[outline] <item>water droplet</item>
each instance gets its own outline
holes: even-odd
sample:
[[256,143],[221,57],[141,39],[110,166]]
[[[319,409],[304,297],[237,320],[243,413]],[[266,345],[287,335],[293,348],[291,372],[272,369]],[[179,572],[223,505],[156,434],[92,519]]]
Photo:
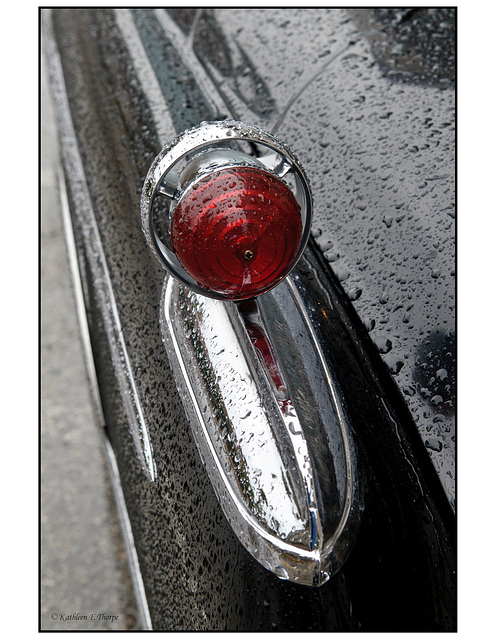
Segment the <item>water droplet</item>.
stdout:
[[340,254],[336,252],[332,251],[331,252],[327,252],[326,251],[325,256],[329,262],[333,262],[337,261],[340,257]]
[[373,330],[376,324],[375,320],[373,319],[367,319],[363,321],[363,323],[367,331],[369,332]]
[[391,351],[392,347],[392,342],[386,336],[374,335],[373,337],[373,341],[375,345],[380,353],[385,354]]
[[443,446],[441,442],[436,438],[429,438],[425,441],[425,445],[427,448],[436,452],[440,452],[443,448]]
[[387,365],[389,370],[393,375],[397,375],[401,370],[404,365],[404,363],[399,357],[395,356],[386,356],[384,359]]
[[436,376],[439,381],[443,381],[444,380],[448,377],[448,373],[446,369],[445,368],[441,368],[436,372]]
[[344,267],[333,263],[332,268],[339,281],[343,282],[349,278],[350,276],[350,271]]
[[354,287],[348,292],[348,296],[351,301],[355,301],[359,299],[362,294],[362,290],[358,287]]
[[298,430],[292,421],[288,424],[290,432],[294,435],[299,435],[303,432],[299,429]]

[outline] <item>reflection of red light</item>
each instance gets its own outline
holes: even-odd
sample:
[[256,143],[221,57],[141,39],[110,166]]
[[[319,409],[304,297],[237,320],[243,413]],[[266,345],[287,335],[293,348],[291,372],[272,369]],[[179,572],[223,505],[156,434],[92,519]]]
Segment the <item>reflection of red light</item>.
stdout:
[[264,365],[275,387],[279,396],[278,401],[282,406],[287,399],[287,389],[277,363],[270,343],[263,329],[259,325],[253,324],[248,324],[246,328],[252,343],[262,364]]
[[300,208],[292,192],[281,180],[264,170],[250,167],[220,170],[199,181],[178,204],[172,221],[171,232],[173,248],[184,269],[205,289],[220,292],[233,299],[246,299],[267,291],[284,278],[292,267],[300,246],[302,231]]

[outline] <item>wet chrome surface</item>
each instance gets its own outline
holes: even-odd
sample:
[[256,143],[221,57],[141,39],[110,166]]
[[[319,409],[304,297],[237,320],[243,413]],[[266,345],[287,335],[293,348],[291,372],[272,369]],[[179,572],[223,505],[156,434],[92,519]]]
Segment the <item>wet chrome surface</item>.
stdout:
[[[250,304],[249,312],[240,313],[237,304],[211,300],[186,289],[171,277],[165,281],[162,305],[162,330],[165,344],[202,458],[224,512],[243,545],[265,566],[282,578],[309,585],[323,584],[340,568],[356,535],[360,512],[359,481],[349,425],[322,357],[321,349],[294,282],[285,282]],[[266,360],[254,347],[247,331],[254,324],[263,332],[275,360]],[[281,333],[287,343],[297,340],[298,348],[282,354]],[[301,366],[296,376],[288,370],[297,362]],[[284,382],[274,389],[274,379]],[[315,457],[323,461],[324,467],[315,463]],[[305,401],[312,400],[309,411]],[[268,374],[276,368],[276,376]]]

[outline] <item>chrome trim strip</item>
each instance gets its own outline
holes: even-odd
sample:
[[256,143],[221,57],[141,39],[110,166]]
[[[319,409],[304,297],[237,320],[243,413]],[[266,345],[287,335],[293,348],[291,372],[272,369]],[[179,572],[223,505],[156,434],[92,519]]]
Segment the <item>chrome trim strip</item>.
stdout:
[[[154,12],[164,32],[169,39],[180,56],[184,64],[190,71],[193,75],[201,91],[209,103],[216,117],[223,117],[226,115],[230,118],[236,118],[236,114],[226,105],[224,99],[210,78],[203,70],[203,68],[194,52],[192,40],[181,32],[180,29],[167,14],[165,9],[157,8]],[[203,10],[199,8],[196,17],[196,24],[200,17],[199,12]]]
[[155,74],[141,40],[133,18],[131,9],[116,9],[114,12],[117,24],[125,41],[134,64],[134,68],[141,84],[143,90],[146,94],[158,135],[162,145],[175,134],[176,130],[170,112]]
[[62,168],[58,166],[58,177],[60,200],[64,233],[75,300],[79,329],[83,350],[91,397],[97,425],[101,428],[105,428],[105,421],[102,406],[90,337],[83,291],[81,275],[79,267],[73,229],[68,200],[65,179]]
[[55,107],[58,117],[58,128],[61,142],[60,146],[66,173],[74,188],[74,203],[79,217],[82,223],[82,230],[90,267],[94,274],[95,290],[110,348],[111,356],[125,411],[142,468],[150,481],[156,481],[156,469],[152,447],[144,414],[121,327],[118,309],[89,192],[79,151],[65,86],[65,82],[60,58],[53,34],[51,18],[51,10],[43,10],[42,15],[49,70]]
[[119,518],[125,544],[132,583],[138,609],[140,627],[144,630],[152,630],[152,624],[145,591],[136,550],[131,526],[126,506],[120,479],[117,463],[113,449],[106,434],[104,439],[106,455],[108,459],[110,470],[110,476]]
[[[94,362],[86,313],[84,298],[75,242],[66,189],[65,179],[60,166],[58,174],[63,225],[76,304],[76,309],[90,389],[97,424],[103,431],[105,423]],[[127,555],[130,572],[139,615],[139,626],[145,630],[152,630],[152,625],[138,559],[131,527],[124,499],[115,455],[107,436],[104,431],[104,444],[109,466],[111,482]]]

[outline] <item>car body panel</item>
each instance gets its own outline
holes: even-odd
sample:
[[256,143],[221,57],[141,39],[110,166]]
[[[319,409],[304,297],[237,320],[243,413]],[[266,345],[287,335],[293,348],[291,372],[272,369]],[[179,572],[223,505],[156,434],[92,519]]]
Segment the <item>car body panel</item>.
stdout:
[[[319,246],[348,294],[407,402],[453,507],[455,500],[455,239],[455,98],[450,40],[440,38],[452,28],[452,12],[425,11],[424,17],[397,12],[394,18],[357,10],[357,25],[346,10],[271,10],[262,21],[256,20],[257,9],[236,12],[204,10],[180,43],[190,39],[198,61],[223,93],[234,117],[258,124],[294,143],[294,148],[310,175],[315,196],[313,231]],[[406,57],[405,29],[409,25],[409,38],[423,46],[432,36],[437,48],[422,55],[413,51]],[[369,43],[390,39],[396,38],[377,61]],[[421,34],[414,33],[414,20],[432,31]],[[387,18],[394,31],[387,35],[383,22]],[[220,50],[212,44],[218,40],[227,43]],[[269,97],[260,103],[258,93]]]
[[[149,250],[139,224],[139,198],[146,173],[171,125],[170,136],[204,119],[228,115],[227,92],[205,67],[189,69],[196,56],[191,45],[177,52],[178,30],[163,31],[171,16],[149,10],[58,10],[46,13],[45,29],[50,43],[51,73],[59,106],[62,153],[93,351],[109,438],[115,453],[154,629],[183,630],[451,630],[455,628],[455,520],[405,400],[357,314],[359,299],[350,301],[342,287],[349,280],[359,287],[363,281],[337,277],[322,253],[321,239],[328,235],[322,228],[319,247],[312,240],[297,271],[309,299],[318,301],[322,314],[321,323],[340,389],[354,424],[364,486],[364,509],[358,537],[348,561],[336,576],[317,590],[282,581],[259,565],[238,541],[221,510],[196,448],[161,338],[159,316],[164,273]],[[237,93],[256,103],[256,78],[262,77],[269,90],[260,116],[239,100],[234,115],[257,118],[254,123],[264,125],[267,117],[279,119],[278,130],[311,168],[315,193],[325,194],[325,165],[321,156],[312,158],[314,132],[300,121],[299,108],[312,117],[307,81],[279,99],[254,51],[241,41],[236,59],[248,67],[245,84],[237,83]],[[336,39],[357,33],[343,12],[321,12],[322,20],[332,20]],[[342,179],[336,182],[337,196],[343,203],[331,211],[345,210],[352,193]],[[357,273],[351,245],[334,234],[331,242],[340,242],[350,271]],[[316,57],[310,77],[319,82],[317,48],[306,43],[309,56]],[[216,12],[224,33],[234,11]],[[136,444],[146,434],[149,456],[138,456]],[[254,12],[244,24],[262,36]],[[342,155],[355,167],[354,143]],[[389,313],[380,301],[378,323]],[[393,147],[393,160],[401,164],[403,156]],[[223,74],[233,65],[224,54]],[[314,21],[312,10],[296,15]],[[132,415],[142,416],[133,430]],[[168,108],[159,116],[163,98]],[[109,304],[109,281],[114,302]],[[59,54],[61,76],[55,66]],[[275,10],[272,21],[283,15]],[[61,104],[66,93],[67,109]],[[143,85],[147,73],[151,83]]]

